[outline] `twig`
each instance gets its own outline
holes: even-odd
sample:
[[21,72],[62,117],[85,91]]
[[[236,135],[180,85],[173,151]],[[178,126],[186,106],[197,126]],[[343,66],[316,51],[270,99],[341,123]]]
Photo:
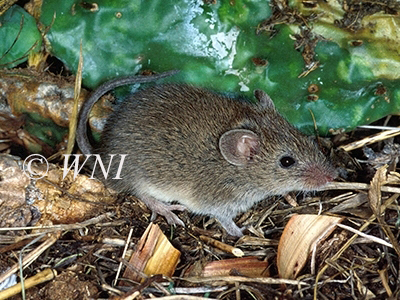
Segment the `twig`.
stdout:
[[206,236],[202,235],[198,238],[207,244],[219,249],[227,253],[230,253],[237,257],[241,257],[245,255],[244,254],[242,250],[238,248],[232,246],[221,242]]
[[[29,278],[24,281],[24,288],[27,289],[31,287],[35,286],[47,281],[51,280],[57,276],[57,274],[56,270],[50,269],[46,269]],[[23,284],[19,283],[15,285],[2,291],[0,291],[0,300],[3,299],[7,299],[21,292],[22,289],[22,285]]]
[[[36,259],[47,249],[57,241],[60,235],[60,233],[56,233],[58,234],[51,234],[47,240],[46,240],[34,250],[28,254],[23,258],[22,263],[23,267],[25,267],[32,263],[35,259]],[[6,279],[14,273],[19,269],[19,263],[16,263],[9,269],[2,274],[0,276],[0,282],[4,281]]]

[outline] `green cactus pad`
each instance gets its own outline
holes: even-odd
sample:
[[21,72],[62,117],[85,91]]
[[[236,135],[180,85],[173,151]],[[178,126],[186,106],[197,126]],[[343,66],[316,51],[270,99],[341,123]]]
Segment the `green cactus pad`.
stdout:
[[27,60],[28,54],[32,51],[36,51],[40,50],[42,38],[40,32],[37,27],[35,19],[22,8],[20,6],[14,5],[5,12],[0,18],[0,68],[5,68],[3,67],[11,68]]
[[[271,8],[266,0],[221,0],[214,4],[204,4],[205,1],[173,0],[133,1],[128,0],[85,2],[70,0],[61,1],[45,0],[43,4],[41,22],[51,28],[46,36],[51,46],[52,53],[64,62],[74,72],[78,64],[79,46],[82,40],[84,61],[84,84],[92,88],[111,78],[136,73],[140,70],[150,69],[159,72],[179,68],[180,74],[168,80],[190,83],[219,91],[251,96],[253,89],[263,89],[271,96],[280,112],[291,122],[305,133],[314,134],[314,119],[321,135],[351,129],[359,125],[370,123],[388,114],[400,111],[400,57],[398,50],[399,36],[385,33],[381,28],[391,22],[391,30],[400,30],[399,20],[395,15],[385,14],[367,16],[369,30],[354,31],[334,25],[344,18],[344,12],[338,2],[330,1],[312,9],[302,7],[302,1],[292,1],[288,11],[295,17],[301,12],[306,16],[316,13],[321,16],[310,23],[310,38],[318,38],[313,59],[318,64],[315,70],[308,73],[301,52],[294,48],[294,38],[301,36],[302,32],[297,25],[283,23],[276,26],[277,34],[271,36],[262,31],[257,35],[256,30],[261,22],[271,16]],[[374,31],[382,34],[367,34]],[[359,20],[362,26],[365,20]],[[299,50],[305,47],[300,45]]]

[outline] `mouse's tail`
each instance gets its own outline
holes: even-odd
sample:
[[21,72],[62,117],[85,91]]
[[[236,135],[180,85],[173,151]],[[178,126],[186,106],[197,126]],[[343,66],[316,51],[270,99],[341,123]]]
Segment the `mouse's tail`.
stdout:
[[120,86],[131,84],[140,83],[145,83],[155,81],[159,79],[171,76],[177,74],[180,70],[174,70],[165,72],[158,74],[146,76],[142,75],[137,75],[118,78],[106,82],[100,86],[94,91],[86,102],[84,102],[80,111],[76,139],[78,145],[83,154],[92,154],[92,147],[89,141],[87,134],[87,123],[89,114],[93,106],[99,99],[103,95],[111,90]]

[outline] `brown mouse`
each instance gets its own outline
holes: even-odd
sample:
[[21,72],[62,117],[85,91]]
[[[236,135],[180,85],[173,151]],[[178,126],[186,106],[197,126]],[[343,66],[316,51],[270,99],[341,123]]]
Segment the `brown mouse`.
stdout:
[[[153,212],[163,215],[170,224],[184,224],[172,211],[187,208],[193,213],[215,217],[229,234],[242,237],[242,230],[233,222],[233,218],[239,213],[247,210],[254,204],[272,195],[280,195],[293,191],[309,191],[318,189],[335,178],[337,173],[312,139],[301,133],[291,125],[277,112],[272,101],[267,94],[259,90],[254,91],[258,104],[241,101],[200,88],[181,84],[162,84],[145,89],[130,95],[108,118],[102,136],[100,146],[94,153],[99,153],[107,167],[109,154],[127,154],[119,179],[115,179],[119,162],[112,162],[106,183],[117,191],[134,194],[145,203]],[[134,76],[104,84],[95,91],[82,107],[78,128],[78,144],[84,155],[92,152],[86,133],[86,125],[89,111],[98,98],[116,86],[146,81],[144,76]],[[165,73],[154,77],[149,77],[148,82],[172,74]],[[170,205],[175,201],[182,205]]]

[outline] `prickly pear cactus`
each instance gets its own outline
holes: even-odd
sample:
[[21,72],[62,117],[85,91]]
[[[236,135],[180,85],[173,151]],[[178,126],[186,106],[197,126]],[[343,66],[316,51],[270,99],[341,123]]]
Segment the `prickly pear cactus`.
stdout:
[[314,134],[314,120],[321,135],[351,129],[361,124],[369,123],[391,113],[400,111],[400,68],[399,42],[400,22],[396,14],[400,9],[395,2],[369,2],[363,6],[343,6],[339,0],[322,1],[274,0],[269,1],[261,0],[220,0],[210,4],[205,3],[213,1],[173,0],[131,1],[132,0],[84,2],[76,0],[43,0],[41,22],[51,28],[45,35],[51,46],[52,53],[62,60],[70,69],[75,70],[78,64],[79,46],[82,40],[84,60],[84,83],[91,88],[108,79],[149,69],[159,72],[174,69],[182,71],[170,80],[187,82],[225,92],[251,95],[253,89],[262,89],[269,93],[280,112],[305,133]]
[[4,14],[0,15],[0,68],[5,68],[3,67],[11,68],[27,60],[29,53],[33,51],[38,51],[40,48],[42,39],[41,34],[36,25],[36,20],[22,8],[20,6],[14,5],[5,12]]

